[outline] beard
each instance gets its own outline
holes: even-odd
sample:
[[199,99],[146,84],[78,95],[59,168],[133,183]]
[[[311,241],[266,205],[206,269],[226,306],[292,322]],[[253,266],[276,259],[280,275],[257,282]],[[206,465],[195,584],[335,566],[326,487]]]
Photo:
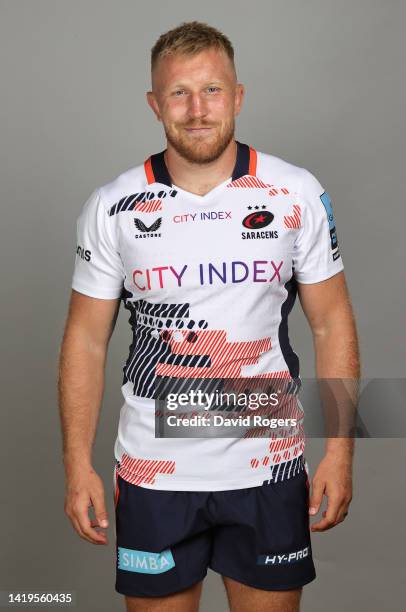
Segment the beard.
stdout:
[[235,127],[235,122],[234,117],[225,124],[222,131],[215,138],[214,135],[198,137],[189,137],[186,133],[182,131],[183,127],[212,127],[212,124],[199,123],[194,125],[181,126],[180,131],[173,129],[169,126],[164,124],[164,130],[168,141],[180,156],[189,162],[202,165],[210,163],[216,160],[220,157],[234,137]]

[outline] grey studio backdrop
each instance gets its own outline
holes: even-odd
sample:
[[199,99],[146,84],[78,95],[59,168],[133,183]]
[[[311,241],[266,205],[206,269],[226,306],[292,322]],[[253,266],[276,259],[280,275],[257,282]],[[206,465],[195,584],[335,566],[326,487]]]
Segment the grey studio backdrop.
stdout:
[[[76,217],[91,191],[164,147],[163,131],[145,102],[145,92],[149,87],[149,50],[160,34],[184,20],[198,19],[221,28],[234,42],[239,80],[248,88],[245,103],[237,124],[237,139],[313,171],[332,197],[344,265],[358,324],[364,377],[404,377],[405,353],[404,177],[405,159],[404,31],[406,8],[404,1],[355,0],[173,2],[2,0],[0,24],[1,99],[2,319],[1,529],[0,590],[75,591],[78,612],[124,610],[124,599],[114,591],[113,493],[112,488],[113,448],[122,399],[120,389],[122,369],[130,341],[127,313],[121,311],[109,349],[105,392],[94,455],[94,466],[104,479],[110,520],[108,547],[92,545],[80,539],[63,513],[64,486],[56,392],[57,360],[67,310],[74,259]],[[405,439],[371,439],[358,441],[354,469],[354,498],[346,521],[330,531],[311,535],[318,578],[304,589],[302,610],[316,612],[401,610],[405,602]],[[311,334],[298,302],[290,318],[290,338],[300,357],[302,376],[314,376],[314,358]],[[219,575],[208,571],[200,610],[228,610],[226,597]],[[306,453],[312,474],[323,454],[323,440],[308,439]]]

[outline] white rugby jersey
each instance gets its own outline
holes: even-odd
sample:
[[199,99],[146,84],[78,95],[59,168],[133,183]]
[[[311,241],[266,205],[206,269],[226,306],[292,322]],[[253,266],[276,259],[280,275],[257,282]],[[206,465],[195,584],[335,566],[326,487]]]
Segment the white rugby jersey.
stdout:
[[[150,156],[144,163],[126,171],[91,194],[77,219],[77,246],[72,288],[91,297],[102,299],[120,298],[129,315],[131,342],[123,370],[122,393],[124,397],[114,449],[117,471],[125,480],[144,487],[167,490],[214,491],[259,486],[266,479],[282,479],[290,477],[304,459],[305,431],[291,437],[275,438],[270,429],[269,436],[230,438],[155,438],[155,387],[158,377],[201,379],[276,378],[299,382],[299,360],[289,341],[287,320],[297,294],[297,283],[318,283],[343,270],[330,198],[317,179],[307,170],[237,141],[237,156],[232,176],[203,196],[188,192],[173,184],[165,163],[164,151]],[[284,407],[283,414],[303,420],[303,409],[296,395]]]

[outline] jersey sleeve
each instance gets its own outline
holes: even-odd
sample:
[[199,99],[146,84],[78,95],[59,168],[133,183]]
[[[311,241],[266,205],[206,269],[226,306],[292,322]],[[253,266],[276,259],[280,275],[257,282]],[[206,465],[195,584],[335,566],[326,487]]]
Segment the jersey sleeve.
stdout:
[[120,297],[122,291],[124,278],[124,267],[117,246],[115,236],[107,210],[101,198],[100,189],[95,189],[84,205],[77,220],[76,231],[77,236],[76,255],[71,286],[77,291],[92,297],[104,299],[112,299]]
[[299,283],[316,283],[327,279],[341,271],[344,267],[339,248],[335,221],[330,197],[318,181],[308,170],[304,170],[303,183],[299,193],[302,212],[302,222],[294,243],[293,260],[294,276]]

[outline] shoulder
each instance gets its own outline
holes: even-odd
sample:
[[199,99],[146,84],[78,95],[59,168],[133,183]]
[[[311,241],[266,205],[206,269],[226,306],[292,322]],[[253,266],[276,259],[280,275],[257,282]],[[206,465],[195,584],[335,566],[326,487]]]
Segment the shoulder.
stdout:
[[280,157],[257,150],[257,177],[269,185],[282,188],[287,188],[290,192],[304,197],[315,194],[320,195],[325,191],[321,184],[311,171],[304,167],[296,165]]
[[147,183],[145,173],[144,163],[143,163],[125,170],[108,182],[95,189],[108,212],[115,205],[126,197],[139,195],[147,189]]

